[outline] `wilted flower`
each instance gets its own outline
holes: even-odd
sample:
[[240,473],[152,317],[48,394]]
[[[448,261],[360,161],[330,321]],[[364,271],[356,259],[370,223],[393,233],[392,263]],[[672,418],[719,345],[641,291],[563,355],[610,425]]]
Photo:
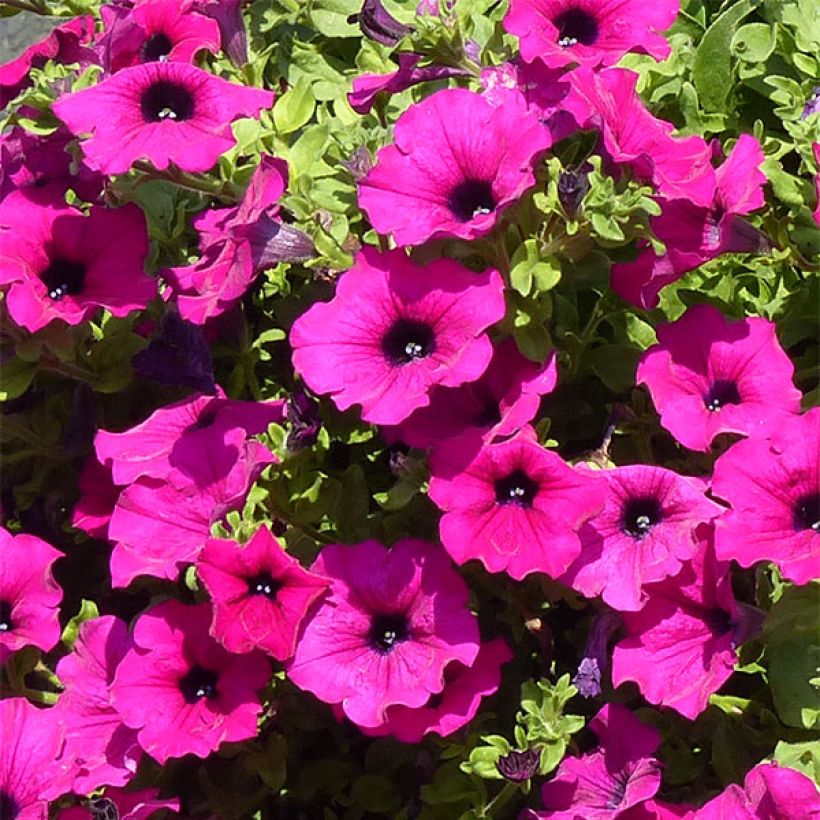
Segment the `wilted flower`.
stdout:
[[610,640],[621,624],[620,617],[614,612],[610,610],[605,610],[595,615],[590,626],[584,650],[584,654],[572,682],[578,689],[580,695],[586,698],[595,697],[601,694],[601,685],[603,673],[609,668],[609,644]]
[[508,780],[515,782],[524,782],[535,776],[539,769],[540,763],[540,750],[531,748],[524,751],[513,750],[499,759],[496,765],[500,774]]
[[389,13],[380,0],[365,0],[360,12],[347,18],[349,23],[358,23],[362,32],[365,36],[383,45],[390,46],[396,45],[403,37],[413,31],[412,27],[403,24],[397,20]]

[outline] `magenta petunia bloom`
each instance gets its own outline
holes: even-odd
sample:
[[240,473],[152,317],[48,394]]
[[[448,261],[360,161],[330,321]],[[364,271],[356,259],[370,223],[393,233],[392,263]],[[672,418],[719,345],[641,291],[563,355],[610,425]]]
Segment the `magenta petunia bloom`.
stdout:
[[756,438],[766,436],[788,416],[800,410],[801,395],[792,382],[794,367],[778,342],[775,323],[756,317],[733,322],[727,320],[715,306],[703,304],[692,307],[677,321],[659,326],[656,331],[659,343],[645,352],[637,368],[637,382],[646,384],[661,418],[661,424],[682,444],[692,450],[708,451],[713,439],[721,433],[735,433]]
[[24,534],[13,535],[4,528],[0,526],[0,664],[13,653],[26,646],[35,646],[45,651],[52,649],[60,638],[61,630],[58,618],[58,611],[63,592],[53,579],[51,565],[63,555],[46,542],[32,535]]
[[315,304],[293,324],[290,335],[294,366],[315,393],[329,393],[341,411],[360,403],[364,420],[378,424],[398,424],[415,409],[428,405],[430,389],[436,385],[454,387],[478,378],[488,366],[493,349],[485,330],[504,316],[505,304],[502,279],[495,269],[477,274],[448,259],[439,259],[424,267],[416,266],[400,249],[382,253],[368,246],[359,253],[353,267],[340,278],[333,301]]
[[714,494],[728,502],[732,509],[719,519],[716,532],[717,556],[723,560],[733,559],[746,568],[761,560],[774,561],[778,566],[782,575],[797,584],[804,584],[820,577],[820,418],[820,409],[815,408],[803,415],[781,419],[769,440],[747,440],[736,443],[716,461],[712,486]]
[[178,466],[171,470],[164,479],[141,477],[123,491],[117,503],[109,525],[109,538],[116,543],[111,558],[112,583],[116,587],[125,586],[139,575],[148,575],[175,580],[183,566],[194,563],[210,534],[211,526],[231,511],[242,507],[251,487],[263,468],[274,460],[274,456],[260,443],[246,439],[244,429],[215,430],[210,440],[195,437],[178,454]]
[[85,806],[75,806],[60,810],[56,816],[56,820],[102,820],[102,818],[115,817],[119,820],[147,820],[158,811],[164,809],[178,812],[180,807],[179,798],[160,798],[158,789],[144,789],[137,791],[129,791],[119,788],[107,788],[103,796],[90,798]]
[[651,219],[652,232],[666,245],[666,252],[658,257],[650,246],[643,247],[635,261],[613,265],[612,288],[622,298],[638,307],[651,308],[657,307],[659,290],[706,262],[724,253],[761,252],[769,247],[766,237],[739,216],[764,206],[763,187],[767,179],[759,169],[765,158],[760,145],[754,137],[743,133],[726,159],[716,171],[713,202],[707,207],[697,205],[685,199],[661,200],[664,213]]
[[[283,422],[285,415],[285,401],[250,402],[227,399],[222,395],[214,396],[194,394],[187,398],[157,410],[144,421],[125,431],[118,433],[102,430],[98,431],[95,438],[95,447],[98,459],[111,469],[114,482],[120,485],[130,484],[141,476],[160,479],[167,477],[173,469],[185,470],[185,452],[203,446],[214,448],[221,444],[220,437],[224,431],[242,429],[247,437],[265,432],[270,424]],[[205,481],[209,480],[211,473],[204,473]],[[190,475],[191,480],[196,480],[197,475]]]
[[20,696],[0,699],[0,816],[5,820],[48,820],[48,801],[54,799],[70,789],[70,781],[60,770],[59,764],[55,762],[62,743],[62,727],[50,709],[39,709]]
[[649,703],[671,707],[692,720],[707,706],[709,697],[730,677],[737,659],[736,648],[761,626],[762,616],[757,610],[737,603],[732,592],[728,563],[716,561],[714,554],[712,525],[702,525],[698,534],[701,541],[698,553],[676,576],[646,587],[647,601],[639,612],[622,612],[627,637],[613,649],[612,680],[616,687],[626,680],[634,680]]
[[209,604],[187,605],[171,600],[160,604],[138,618],[133,633],[134,647],[128,651],[118,666],[112,688],[113,703],[127,726],[137,730],[139,742],[143,749],[160,763],[188,754],[205,757],[225,742],[239,741],[256,737],[261,704],[256,693],[266,684],[270,675],[269,663],[262,653],[235,655],[228,652],[209,636],[210,608]]
[[297,560],[284,551],[266,526],[262,526],[246,544],[240,545],[231,540],[209,539],[197,562],[197,572],[212,599],[213,611],[211,634],[228,650],[235,653],[246,653],[258,648],[282,662],[292,656],[295,649],[298,631],[310,607],[329,585],[330,581],[302,568]]
[[242,12],[242,6],[245,0],[196,0],[196,10],[216,21],[219,27],[222,50],[229,58],[233,65],[240,67],[248,63],[247,40],[247,34]]
[[514,340],[508,339],[494,347],[493,357],[485,372],[479,379],[456,388],[436,387],[430,392],[430,405],[417,410],[398,427],[386,427],[383,431],[388,440],[399,439],[409,446],[426,449],[468,431],[481,433],[486,441],[511,435],[532,420],[539,408],[541,397],[554,389],[558,377],[555,354],[550,355],[543,365],[530,361],[520,354]]
[[101,465],[93,455],[85,459],[77,484],[80,494],[72,512],[71,525],[85,532],[93,538],[106,539],[109,522],[121,490],[112,480],[111,470]]
[[817,820],[820,816],[820,793],[812,780],[799,771],[772,763],[760,763],[747,773],[742,787],[732,783],[719,795],[694,812],[690,820]]
[[216,21],[194,11],[194,0],[142,0],[131,8],[117,4],[105,4],[99,9],[105,26],[105,32],[98,45],[103,64],[110,73],[127,67],[160,60],[192,63],[199,52],[205,50],[214,53],[220,49],[220,32]]
[[524,813],[527,820],[575,820],[581,816],[586,820],[613,820],[617,818],[631,816],[630,810],[648,800],[658,791],[661,781],[661,765],[654,755],[660,745],[661,737],[657,729],[644,724],[623,706],[614,703],[605,705],[589,723],[589,727],[599,738],[599,749],[580,757],[566,756],[561,763],[554,778],[543,786],[541,795],[544,811]]
[[815,194],[817,202],[813,215],[815,222],[820,226],[820,142],[815,142],[812,147],[816,166],[817,166],[818,170],[814,178],[814,182]]
[[[147,160],[159,169],[166,169],[172,163],[184,171],[207,172],[222,155],[236,144],[230,124],[239,117],[256,117],[261,110],[272,106],[274,97],[272,92],[231,83],[188,64],[176,62],[153,62],[125,69],[96,85],[62,97],[52,106],[55,114],[77,135],[92,135],[82,143],[86,164],[107,174],[124,173],[138,160]],[[99,111],[106,111],[106,118],[99,117]]]
[[493,229],[501,213],[535,183],[533,167],[539,156],[553,142],[549,130],[517,99],[496,108],[479,94],[465,89],[444,89],[415,104],[402,114],[395,126],[394,143],[379,150],[376,164],[359,184],[359,205],[366,213],[374,229],[382,234],[391,233],[399,246],[419,244],[431,238],[450,236],[471,239],[484,235]]
[[516,437],[503,442],[483,445],[478,451],[463,437],[435,449],[430,458],[429,496],[444,512],[440,525],[440,537],[445,548],[458,564],[478,558],[491,573],[504,571],[517,581],[535,571],[557,578],[581,552],[578,528],[602,508],[605,483],[589,471],[574,470],[557,455],[538,444],[533,429],[526,426]]
[[72,790],[79,794],[90,793],[102,785],[123,786],[134,776],[142,754],[135,731],[125,725],[112,703],[111,687],[118,665],[132,645],[125,622],[113,616],[104,616],[81,623],[73,652],[59,660],[56,671],[65,689],[53,713],[65,724],[65,743],[59,762],[72,779]]
[[521,55],[527,62],[539,57],[550,65],[557,66],[575,63],[591,67],[615,64],[627,52],[646,53],[661,61],[670,54],[670,46],[661,33],[672,25],[679,11],[679,0],[660,0],[651,4],[640,0],[511,0],[509,10],[503,20],[505,30],[519,37]]
[[512,660],[513,654],[507,643],[500,638],[481,644],[476,660],[469,667],[455,661],[444,669],[445,685],[441,692],[431,695],[426,703],[421,707],[391,706],[385,710],[386,722],[380,726],[364,730],[365,734],[375,736],[391,735],[406,743],[419,743],[427,733],[446,737],[469,723],[478,711],[482,699],[495,693],[500,685],[502,665]]
[[386,721],[386,710],[392,706],[420,707],[445,687],[444,669],[454,661],[470,667],[480,650],[477,620],[467,607],[468,588],[443,552],[433,544],[415,539],[402,539],[389,550],[373,540],[350,546],[337,545],[325,546],[310,570],[331,579],[330,591],[304,625],[294,656],[285,669],[291,681],[329,704],[341,704],[344,713],[352,722],[367,728],[378,727]]
[[706,483],[659,467],[635,465],[597,472],[608,482],[603,510],[580,529],[582,551],[561,580],[588,597],[600,595],[607,604],[617,610],[632,611],[641,609],[643,584],[659,581],[678,572],[683,562],[691,558],[698,548],[695,532],[698,525],[716,518],[724,509],[705,497]]
[[629,165],[637,178],[653,184],[660,195],[668,199],[685,199],[707,208],[713,204],[715,185],[715,173],[711,165],[711,151],[701,136],[676,137],[672,135],[674,128],[671,123],[656,118],[646,109],[636,91],[638,74],[626,69],[614,68],[596,72],[581,67],[567,76],[573,88],[561,106],[573,114],[580,127],[600,129],[606,152],[614,163]]
[[157,293],[157,282],[145,274],[143,266],[149,250],[149,242],[145,216],[138,206],[130,203],[113,210],[95,204],[86,216],[77,209],[64,205],[62,189],[49,188],[29,189],[10,194],[0,204],[0,238],[3,248],[0,258],[0,285],[9,285],[6,301],[10,315],[17,324],[33,332],[58,319],[72,325],[85,321],[101,306],[119,318],[146,306]]

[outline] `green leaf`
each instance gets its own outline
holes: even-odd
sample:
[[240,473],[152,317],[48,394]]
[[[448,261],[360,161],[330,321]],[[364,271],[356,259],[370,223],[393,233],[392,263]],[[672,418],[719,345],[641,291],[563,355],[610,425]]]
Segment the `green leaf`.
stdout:
[[732,51],[741,59],[748,62],[757,63],[764,63],[774,50],[777,40],[777,27],[769,24],[759,23],[750,23],[737,29],[732,40]]
[[19,397],[28,389],[37,371],[36,361],[27,361],[16,356],[12,356],[0,364],[0,401],[5,401]]
[[774,752],[774,759],[780,764],[800,771],[816,782],[820,783],[820,740],[798,743],[788,743],[781,740],[777,745]]
[[82,599],[79,612],[69,620],[62,632],[61,641],[65,648],[72,651],[77,638],[80,625],[86,621],[91,620],[99,616],[97,604],[91,600]]
[[313,114],[315,102],[310,81],[307,77],[303,77],[277,101],[273,110],[273,119],[278,132],[282,134],[290,133],[299,129],[309,121]]

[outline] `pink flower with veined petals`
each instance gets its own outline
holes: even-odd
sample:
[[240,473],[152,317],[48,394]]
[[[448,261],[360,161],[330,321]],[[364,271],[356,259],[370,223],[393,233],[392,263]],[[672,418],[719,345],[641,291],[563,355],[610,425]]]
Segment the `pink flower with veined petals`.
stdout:
[[153,788],[136,791],[128,791],[118,788],[106,788],[104,795],[88,799],[88,806],[76,806],[60,810],[56,816],[56,820],[98,820],[101,816],[108,817],[110,814],[101,814],[105,810],[115,809],[118,820],[147,820],[158,811],[162,809],[178,812],[180,807],[180,798],[160,798],[158,789]]
[[209,636],[210,608],[208,604],[187,605],[171,600],[160,604],[138,618],[133,633],[134,647],[129,650],[118,666],[112,687],[112,699],[125,724],[138,732],[139,743],[145,751],[160,763],[187,754],[205,757],[225,742],[246,740],[256,736],[261,705],[257,693],[270,677],[270,665],[262,653],[235,655],[228,652]]
[[515,437],[504,442],[482,445],[476,453],[475,443],[465,436],[435,449],[430,458],[429,496],[445,513],[440,522],[440,537],[445,548],[458,564],[478,558],[490,572],[505,572],[518,581],[534,571],[558,577],[581,552],[581,543],[578,534],[579,527],[602,508],[604,482],[589,471],[574,470],[557,455],[539,445],[531,428],[526,427]]
[[269,424],[284,421],[285,403],[281,400],[266,402],[249,402],[227,399],[223,395],[213,396],[194,394],[186,399],[158,409],[144,421],[120,433],[101,430],[95,436],[95,448],[99,460],[111,468],[114,482],[122,486],[131,483],[141,476],[163,479],[174,469],[181,469],[184,463],[179,457],[183,450],[207,444],[211,447],[219,446],[218,432],[223,430],[240,429],[249,437],[266,431]]
[[285,668],[292,682],[330,704],[341,704],[346,716],[355,723],[370,729],[384,723],[388,706],[421,707],[445,686],[444,669],[454,661],[470,667],[479,652],[478,623],[467,607],[468,588],[443,552],[433,544],[415,539],[402,539],[389,550],[373,540],[350,546],[337,545],[325,546],[310,570],[332,580],[329,593],[305,623],[293,658]]
[[817,820],[820,816],[820,794],[815,784],[810,778],[798,771],[772,763],[761,763],[747,772],[742,789],[738,784],[731,784],[719,795],[694,812],[690,820]]
[[543,365],[530,361],[521,355],[513,339],[508,339],[494,347],[493,357],[485,372],[479,379],[456,388],[436,387],[430,392],[430,405],[417,410],[397,427],[387,427],[382,430],[388,440],[397,439],[412,447],[425,449],[468,431],[480,432],[487,441],[510,435],[532,420],[538,409],[542,396],[553,391],[558,378],[555,354],[551,355]]
[[637,368],[637,382],[646,384],[661,418],[661,424],[682,444],[692,450],[708,451],[713,439],[720,433],[735,433],[757,438],[766,436],[790,415],[799,412],[801,395],[792,382],[794,368],[789,358],[778,343],[775,324],[763,318],[750,318],[735,322],[727,321],[717,308],[707,304],[692,306],[678,321],[658,326],[657,333],[659,343],[645,352]]
[[341,276],[332,302],[315,304],[293,324],[290,335],[294,366],[311,389],[318,393],[329,393],[341,411],[360,403],[364,420],[379,424],[395,424],[405,419],[414,409],[428,405],[430,389],[436,385],[454,387],[476,379],[485,371],[492,355],[492,346],[485,330],[505,315],[505,305],[502,279],[496,270],[475,273],[448,259],[439,259],[424,267],[416,266],[400,249],[381,253],[369,246],[360,252],[353,267]]
[[35,646],[45,651],[51,650],[60,638],[61,630],[58,618],[63,592],[53,579],[51,566],[63,555],[44,541],[32,535],[24,534],[13,535],[4,528],[0,526],[0,664],[13,653],[26,646]]
[[801,416],[788,417],[779,421],[776,429],[768,440],[747,440],[736,443],[716,461],[712,485],[713,493],[730,504],[732,508],[717,522],[716,539],[717,556],[723,560],[733,559],[746,568],[761,560],[775,561],[784,577],[798,584],[805,584],[820,576],[820,458],[820,408],[815,408]]
[[648,53],[660,61],[670,54],[670,46],[661,33],[672,25],[679,11],[679,0],[661,0],[652,4],[639,0],[511,0],[510,7],[503,21],[505,30],[519,37],[521,55],[528,62],[539,57],[552,66],[576,63],[594,68],[599,65],[612,65],[628,52]]
[[617,610],[635,611],[641,608],[643,584],[659,581],[678,572],[682,563],[694,555],[698,547],[695,531],[698,525],[719,516],[724,509],[705,497],[706,483],[659,467],[635,465],[597,472],[608,482],[604,509],[580,529],[583,550],[561,580],[589,598],[600,594],[607,604]]
[[72,511],[71,525],[85,532],[93,538],[106,540],[109,522],[121,490],[113,482],[110,470],[98,462],[93,455],[86,458],[79,476],[77,486],[81,494]]
[[[222,154],[237,144],[230,125],[236,118],[257,116],[261,110],[272,106],[274,97],[272,92],[231,83],[188,64],[176,62],[153,62],[124,69],[98,84],[60,98],[51,108],[75,135],[92,135],[81,144],[88,167],[110,174],[124,173],[138,160],[147,160],[159,169],[166,169],[172,163],[184,171],[201,172],[209,170]],[[99,111],[105,111],[107,116],[100,118]]]
[[65,723],[65,744],[59,761],[72,778],[72,791],[81,794],[90,793],[102,785],[123,786],[132,779],[142,756],[135,731],[124,725],[112,702],[111,687],[117,667],[132,645],[126,623],[113,616],[105,616],[81,623],[73,652],[59,660],[56,671],[64,689],[53,714]]
[[538,157],[552,142],[550,131],[518,100],[494,108],[482,95],[465,89],[445,89],[431,95],[404,112],[395,125],[394,143],[379,150],[376,164],[359,184],[359,203],[377,232],[392,235],[399,246],[419,244],[431,238],[450,236],[471,239],[485,235],[493,229],[501,213],[535,183],[533,167]]
[[562,761],[554,778],[543,786],[541,796],[545,811],[533,811],[525,813],[526,820],[575,820],[581,816],[586,820],[613,820],[617,818],[631,816],[630,810],[644,803],[656,793],[661,784],[661,769],[659,761],[653,757],[660,744],[661,737],[657,729],[644,724],[622,705],[606,704],[589,723],[589,728],[599,737],[599,749],[579,757],[566,756]]
[[266,526],[262,526],[244,546],[225,539],[209,539],[197,562],[197,572],[212,600],[213,607],[212,636],[231,652],[243,653],[259,648],[282,662],[294,654],[299,629],[310,607],[323,593],[331,581],[306,570],[283,550]]
[[123,491],[117,503],[109,525],[109,539],[116,542],[111,558],[112,583],[116,587],[125,586],[141,574],[175,580],[184,565],[194,563],[210,535],[211,526],[231,511],[242,507],[252,484],[266,465],[274,462],[274,456],[260,443],[246,439],[244,430],[236,428],[227,430],[214,430],[212,440],[195,438],[178,453],[178,466],[171,470],[164,479],[141,477]]
[[0,238],[4,247],[0,262],[0,285],[9,285],[6,301],[10,315],[18,325],[32,331],[39,330],[57,318],[73,326],[87,320],[101,306],[119,318],[146,306],[157,293],[157,281],[146,275],[143,267],[150,246],[143,211],[132,203],[112,210],[95,204],[87,215],[65,204],[63,190],[52,185],[41,189],[28,188],[8,195],[0,204]]

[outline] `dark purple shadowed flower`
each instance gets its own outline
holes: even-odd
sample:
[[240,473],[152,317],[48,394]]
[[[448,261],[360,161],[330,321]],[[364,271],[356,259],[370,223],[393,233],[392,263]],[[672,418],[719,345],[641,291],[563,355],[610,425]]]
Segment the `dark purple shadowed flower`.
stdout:
[[241,10],[245,0],[200,0],[196,9],[203,14],[216,20],[219,27],[222,49],[234,65],[238,67],[248,63],[247,33]]
[[394,18],[383,5],[380,0],[365,0],[360,12],[349,17],[347,22],[354,23],[358,22],[362,32],[368,38],[387,46],[394,46],[405,36],[413,31],[412,27],[403,24]]
[[524,751],[513,750],[498,760],[497,769],[505,778],[516,783],[523,782],[530,779],[538,772],[540,760],[540,752],[536,749],[528,749]]
[[286,445],[288,450],[295,451],[312,446],[316,441],[321,425],[321,419],[318,413],[318,402],[309,396],[305,388],[299,387],[291,395],[288,402],[287,417],[291,428],[287,436]]
[[559,201],[566,215],[572,220],[581,212],[583,200],[590,187],[588,176],[588,171],[582,168],[564,170],[558,177],[557,185]]
[[581,661],[576,674],[572,681],[578,689],[580,694],[586,698],[595,697],[601,694],[601,679],[609,664],[608,643],[621,624],[620,618],[614,611],[606,610],[595,615],[590,627],[584,651],[584,656]]
[[810,97],[807,100],[800,118],[804,120],[810,116],[819,112],[820,112],[820,86],[815,86]]

